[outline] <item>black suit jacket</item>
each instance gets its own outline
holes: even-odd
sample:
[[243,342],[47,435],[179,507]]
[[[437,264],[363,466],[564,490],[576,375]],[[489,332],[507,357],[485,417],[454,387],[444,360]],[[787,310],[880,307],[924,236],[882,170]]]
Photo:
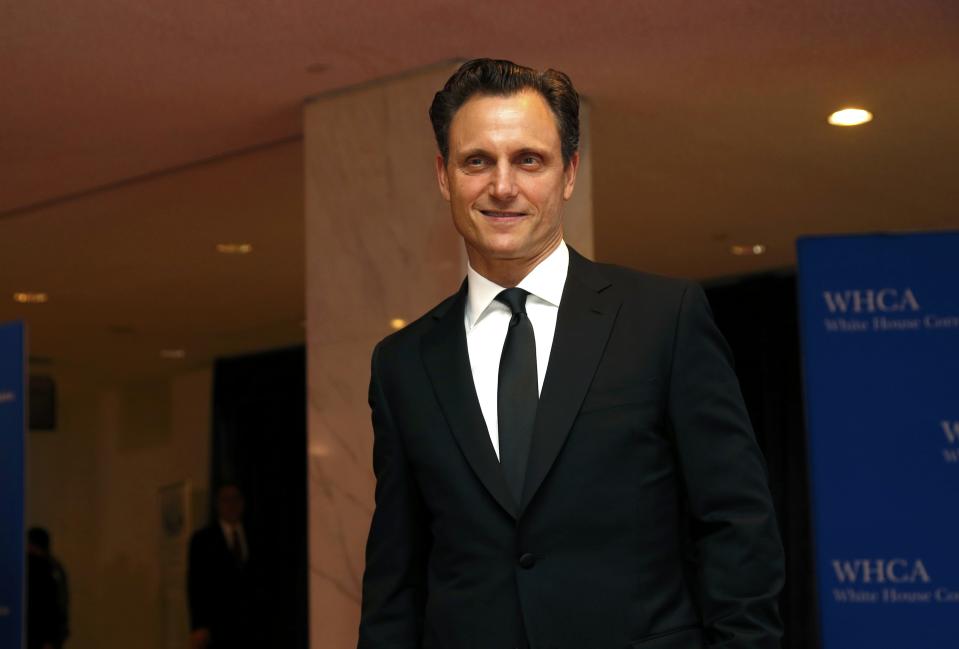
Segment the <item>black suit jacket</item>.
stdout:
[[464,333],[466,286],[419,320],[382,341],[373,352],[370,394],[375,441],[376,507],[368,539],[359,649],[507,649],[527,644],[533,649],[630,649],[774,648],[781,633],[776,601],[783,580],[783,558],[762,457],[755,442],[727,346],[713,322],[705,297],[698,285],[590,262],[573,251],[539,404],[522,502],[513,502],[494,453],[474,389]]

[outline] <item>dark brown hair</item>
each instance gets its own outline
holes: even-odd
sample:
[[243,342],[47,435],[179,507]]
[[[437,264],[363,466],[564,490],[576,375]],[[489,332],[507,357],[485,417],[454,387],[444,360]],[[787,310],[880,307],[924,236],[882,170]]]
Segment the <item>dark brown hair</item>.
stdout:
[[559,133],[564,164],[568,164],[572,156],[579,148],[579,97],[569,77],[562,72],[551,69],[542,72],[504,60],[483,58],[466,61],[447,81],[442,90],[435,94],[429,113],[438,147],[444,161],[448,161],[449,147],[449,128],[456,111],[468,100],[475,95],[509,96],[528,89],[536,91],[543,97],[556,119]]

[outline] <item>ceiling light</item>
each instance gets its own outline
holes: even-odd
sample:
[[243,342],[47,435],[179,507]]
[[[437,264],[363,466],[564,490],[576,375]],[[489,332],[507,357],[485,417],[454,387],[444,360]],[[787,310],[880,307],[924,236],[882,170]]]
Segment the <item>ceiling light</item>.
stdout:
[[407,322],[403,319],[395,318],[390,321],[390,326],[395,330],[399,330],[406,326]]
[[186,354],[185,350],[181,349],[165,349],[160,352],[161,357],[165,359],[175,360],[184,359]]
[[218,243],[216,247],[217,252],[224,254],[235,254],[239,255],[248,254],[253,250],[252,244],[246,243]]
[[756,256],[764,254],[766,251],[766,246],[762,244],[754,244],[750,245],[734,245],[730,247],[730,253],[736,256]]
[[38,292],[16,292],[12,295],[15,302],[26,304],[35,304],[46,303],[48,300],[48,296],[46,293]]
[[873,114],[866,110],[857,108],[845,108],[837,111],[831,114],[828,119],[828,124],[839,126],[857,126],[868,122],[873,119]]

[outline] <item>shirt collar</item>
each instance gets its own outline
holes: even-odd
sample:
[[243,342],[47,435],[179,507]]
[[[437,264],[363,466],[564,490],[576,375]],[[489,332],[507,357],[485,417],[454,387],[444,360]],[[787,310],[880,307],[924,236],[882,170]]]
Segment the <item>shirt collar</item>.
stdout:
[[225,535],[229,537],[234,531],[242,534],[242,522],[234,524],[232,524],[222,519],[219,519],[219,523],[221,528]]
[[[560,245],[516,285],[543,301],[557,307],[560,303],[568,272],[569,260],[568,246],[561,240]],[[468,330],[472,328],[486,311],[497,295],[506,289],[484,277],[468,265],[467,273],[468,297],[465,316]]]

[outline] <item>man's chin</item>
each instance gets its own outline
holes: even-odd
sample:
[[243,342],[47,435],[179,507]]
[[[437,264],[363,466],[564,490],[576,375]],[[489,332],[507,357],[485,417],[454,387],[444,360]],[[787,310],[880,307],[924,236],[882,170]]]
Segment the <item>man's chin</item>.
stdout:
[[524,259],[525,247],[517,242],[507,241],[494,241],[488,243],[476,251],[484,258],[497,261],[514,261]]
[[546,250],[554,249],[556,244],[530,241],[526,238],[516,237],[495,236],[485,238],[476,245],[470,246],[473,252],[486,260],[500,263],[505,262],[526,262],[539,257],[543,257]]

